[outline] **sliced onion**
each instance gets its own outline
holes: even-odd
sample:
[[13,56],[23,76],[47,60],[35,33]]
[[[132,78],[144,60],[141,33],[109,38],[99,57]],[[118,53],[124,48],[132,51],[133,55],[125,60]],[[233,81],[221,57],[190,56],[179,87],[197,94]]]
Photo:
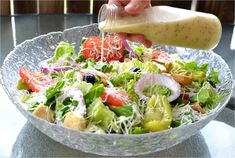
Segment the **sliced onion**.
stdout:
[[49,73],[49,63],[50,59],[48,59],[43,61],[42,60],[39,64],[39,68],[40,67],[42,73]]
[[71,66],[59,66],[61,67],[56,67],[52,68],[53,70],[59,72],[68,70],[72,68]]
[[51,71],[58,71],[56,72],[66,71],[74,67],[80,67],[80,65],[73,61],[69,61],[69,65],[71,66],[62,66],[60,65],[64,63],[64,61],[62,60],[58,60],[57,62],[50,64],[49,63],[50,60],[44,60],[46,61],[42,61],[39,65],[41,69],[41,72],[44,73],[49,73]]
[[146,101],[150,98],[143,94],[143,90],[148,87],[151,86],[158,84],[158,85],[162,85],[170,89],[172,94],[168,98],[169,102],[170,102],[176,99],[180,96],[181,88],[179,84],[171,77],[165,75],[157,74],[152,74],[148,73],[148,74],[143,75],[138,81],[135,87],[135,91],[141,99]]
[[128,40],[123,40],[122,42],[124,46],[130,53],[129,59],[130,58],[133,56],[137,57],[137,55],[134,51],[130,46],[127,41]]
[[40,68],[42,73],[49,73],[49,68],[45,67],[42,67]]
[[69,61],[70,66],[75,67],[80,67],[80,64],[79,64],[74,61]]

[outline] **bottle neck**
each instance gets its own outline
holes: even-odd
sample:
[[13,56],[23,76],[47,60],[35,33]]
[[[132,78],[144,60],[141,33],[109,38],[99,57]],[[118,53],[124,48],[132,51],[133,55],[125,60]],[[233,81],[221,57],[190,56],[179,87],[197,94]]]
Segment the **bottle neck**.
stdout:
[[119,7],[114,4],[106,4],[102,5],[99,11],[98,16],[98,24],[103,23],[103,25],[107,24],[107,22],[111,22],[124,17],[124,16],[128,16],[128,14],[124,11],[124,7]]

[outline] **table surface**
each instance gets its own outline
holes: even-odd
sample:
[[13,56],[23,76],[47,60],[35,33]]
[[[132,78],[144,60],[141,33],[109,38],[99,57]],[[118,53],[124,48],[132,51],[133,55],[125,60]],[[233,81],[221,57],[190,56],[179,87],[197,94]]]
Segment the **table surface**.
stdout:
[[[42,133],[29,123],[13,105],[5,93],[1,85],[0,86],[0,99],[1,97],[0,109],[1,113],[0,118],[1,131],[0,138],[0,157],[61,157],[59,156],[68,157],[96,157],[96,155],[89,154],[76,150],[71,149],[61,144],[54,141]],[[212,121],[196,134],[187,140],[169,149],[148,155],[146,156],[161,157],[235,157],[235,152],[234,148],[235,144],[234,99],[234,90],[233,95],[226,108],[220,113],[216,119]],[[13,50],[15,45],[19,44],[27,39],[33,38],[39,35],[57,31],[61,31],[67,28],[81,25],[85,25],[93,23],[97,21],[97,17],[85,14],[72,14],[68,15],[32,15],[11,17],[9,16],[0,16],[1,24],[1,40],[0,67],[4,60],[4,59],[11,50]],[[223,31],[221,40],[217,47],[213,50],[218,54],[222,56],[229,66],[234,76],[234,51],[231,47],[235,48],[235,43],[231,44],[232,36],[235,36],[235,30],[233,34],[234,25],[228,24],[222,24]]]

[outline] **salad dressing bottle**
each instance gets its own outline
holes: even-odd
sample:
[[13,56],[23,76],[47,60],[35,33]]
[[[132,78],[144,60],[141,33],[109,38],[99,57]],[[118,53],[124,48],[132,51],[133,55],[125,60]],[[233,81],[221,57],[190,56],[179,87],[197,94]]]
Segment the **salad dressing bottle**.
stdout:
[[106,4],[101,7],[98,18],[99,26],[98,26],[101,32],[108,32],[121,33],[119,32],[134,34],[141,34],[145,35],[146,39],[156,44],[163,45],[169,45],[181,47],[185,47],[199,49],[213,49],[218,43],[220,39],[221,35],[221,24],[218,18],[211,14],[170,7],[168,6],[157,6],[148,8],[144,10],[141,14],[134,16],[126,15],[123,9],[118,7],[114,5],[108,5]]

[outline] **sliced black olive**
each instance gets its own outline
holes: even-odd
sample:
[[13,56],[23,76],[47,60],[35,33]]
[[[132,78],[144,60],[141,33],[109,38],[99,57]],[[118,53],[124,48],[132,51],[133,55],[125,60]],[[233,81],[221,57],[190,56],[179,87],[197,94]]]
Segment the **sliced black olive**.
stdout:
[[30,89],[28,89],[28,92],[30,93],[34,92]]
[[136,73],[140,73],[141,72],[140,68],[139,68],[135,67],[137,68],[132,68],[131,71]]
[[212,87],[216,88],[216,86],[212,81],[208,79],[207,82],[209,82]]
[[89,74],[85,74],[83,77],[83,81],[87,81],[85,82],[93,84],[96,82],[96,78],[93,74],[87,73]]

